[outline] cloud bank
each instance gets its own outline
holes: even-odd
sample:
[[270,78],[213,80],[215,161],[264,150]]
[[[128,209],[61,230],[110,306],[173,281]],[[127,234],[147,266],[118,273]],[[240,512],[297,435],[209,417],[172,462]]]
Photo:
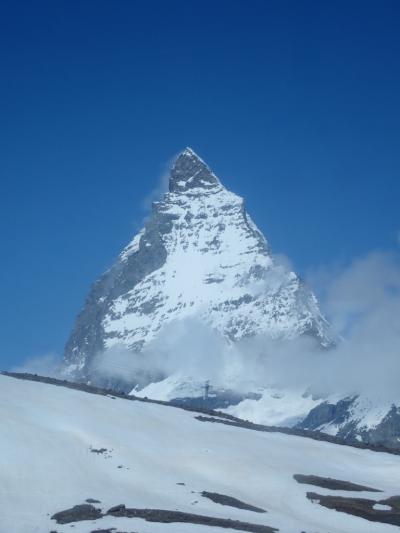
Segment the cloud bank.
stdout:
[[48,377],[60,377],[60,368],[61,362],[59,357],[55,354],[50,353],[40,356],[33,357],[28,359],[20,365],[11,368],[10,371],[12,372],[27,373],[40,375]]
[[[358,394],[399,401],[398,377],[400,373],[400,254],[385,252],[373,252],[341,268],[321,268],[310,274],[309,283],[319,296],[322,308],[340,341],[331,349],[321,350],[314,339],[306,337],[289,341],[274,341],[264,336],[249,338],[232,345],[197,317],[168,323],[141,354],[133,354],[120,345],[98,355],[92,362],[92,370],[102,379],[109,382],[120,381],[141,387],[151,382],[175,374],[191,377],[199,381],[209,380],[216,386],[226,386],[244,392],[255,388],[269,386],[309,390],[317,395],[335,394],[344,396]],[[60,373],[60,360],[53,353],[30,360],[11,370],[55,377],[64,377]]]
[[137,383],[141,386],[153,380],[177,373],[200,380],[209,380],[216,385],[227,386],[240,390],[264,386],[271,386],[308,389],[317,394],[336,394],[349,395],[361,393],[366,395],[397,399],[400,367],[400,262],[398,254],[385,252],[373,252],[340,269],[320,269],[312,274],[311,281],[320,297],[322,307],[340,341],[330,350],[321,350],[313,338],[304,338],[288,341],[273,341],[263,335],[243,340],[233,345],[226,342],[222,336],[195,317],[167,324],[141,354],[134,355],[121,346],[100,354],[93,363],[93,368],[99,375]]

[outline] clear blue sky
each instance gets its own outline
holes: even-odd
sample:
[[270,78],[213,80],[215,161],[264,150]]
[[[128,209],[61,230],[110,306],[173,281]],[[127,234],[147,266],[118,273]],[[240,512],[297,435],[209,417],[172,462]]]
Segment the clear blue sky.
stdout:
[[59,1],[13,2],[0,3],[0,138],[1,338],[0,367],[6,368],[32,356],[61,351],[90,285],[112,262],[144,218],[143,199],[156,185],[168,159],[189,144],[213,167],[226,186],[246,198],[249,212],[266,235],[275,251],[287,254],[302,275],[312,266],[347,260],[372,250],[396,248],[399,228],[400,168],[400,7],[399,1],[271,1],[261,0]]

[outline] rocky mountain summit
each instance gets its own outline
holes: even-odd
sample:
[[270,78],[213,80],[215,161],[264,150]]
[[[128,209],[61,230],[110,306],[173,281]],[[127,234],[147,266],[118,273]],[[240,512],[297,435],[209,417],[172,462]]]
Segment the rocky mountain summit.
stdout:
[[153,203],[151,215],[143,228],[122,252],[113,266],[93,285],[83,309],[79,315],[65,350],[64,367],[66,375],[73,379],[84,380],[93,379],[91,363],[95,355],[116,346],[123,346],[132,351],[132,358],[153,340],[166,324],[192,316],[200,317],[204,322],[219,332],[230,342],[261,333],[275,339],[311,335],[324,347],[331,343],[328,324],[321,314],[315,297],[296,275],[275,262],[266,240],[246,212],[243,199],[225,188],[203,160],[187,147],[177,158],[170,171],[169,188],[162,200]]
[[[116,357],[121,350],[133,361],[147,359],[147,348],[161,339],[155,350],[161,349],[166,336],[162,336],[168,327],[168,338],[174,335],[185,321],[196,320],[197,342],[202,335],[201,324],[219,335],[228,346],[234,347],[253,338],[284,340],[310,338],[322,348],[332,347],[335,343],[314,295],[295,274],[276,262],[264,237],[246,212],[243,199],[225,188],[205,162],[188,147],[175,160],[169,174],[169,189],[160,201],[153,203],[151,213],[144,227],[123,250],[112,267],[94,283],[66,346],[62,373],[68,380],[92,383],[128,392],[134,387],[136,395],[188,405],[222,408],[233,415],[258,423],[279,426],[290,426],[339,436],[349,442],[380,444],[399,449],[400,435],[400,409],[392,403],[355,395],[351,397],[314,395],[302,386],[281,389],[272,382],[245,389],[232,387],[232,383],[214,383],[204,399],[204,377],[177,367],[171,372],[150,372],[145,381],[138,380],[136,371],[121,381],[121,369],[125,374],[125,368]],[[96,370],[99,356],[111,367],[119,368],[119,377],[107,378]],[[196,348],[196,336],[186,339],[184,359]],[[211,357],[202,346],[200,350],[201,364]],[[228,351],[229,365],[234,363]],[[166,352],[162,350],[158,357],[163,358]]]

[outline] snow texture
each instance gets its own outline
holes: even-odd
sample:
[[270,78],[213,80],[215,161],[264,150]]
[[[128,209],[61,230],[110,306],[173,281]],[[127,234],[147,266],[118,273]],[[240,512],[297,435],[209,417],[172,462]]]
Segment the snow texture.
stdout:
[[[327,509],[307,499],[306,494],[311,488],[292,479],[294,474],[309,474],[343,480],[382,490],[379,500],[399,494],[400,457],[278,433],[263,433],[235,427],[196,420],[195,413],[167,406],[96,395],[46,384],[0,376],[0,413],[2,424],[0,439],[0,531],[18,533],[71,532],[71,524],[55,524],[51,517],[55,513],[85,502],[89,498],[100,501],[96,506],[104,511],[115,505],[124,504],[128,507],[165,509],[238,520],[275,527],[283,533],[316,532],[345,533],[394,533],[399,528],[386,524],[369,522],[364,519]],[[150,523],[138,518],[108,517],[76,523],[72,531],[81,533],[114,527],[121,531],[136,531],[140,533],[218,533],[219,528],[187,524],[170,524]],[[201,496],[202,490],[225,495],[268,511],[259,513],[218,504]],[[377,501],[374,493],[365,491],[362,496]],[[335,495],[351,496],[351,492],[335,491]],[[332,494],[328,489],[318,489],[323,494]]]

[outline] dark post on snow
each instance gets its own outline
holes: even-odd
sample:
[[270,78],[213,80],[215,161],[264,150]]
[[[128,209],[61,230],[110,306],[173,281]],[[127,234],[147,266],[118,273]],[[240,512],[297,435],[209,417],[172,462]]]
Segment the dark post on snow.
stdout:
[[208,398],[209,391],[210,385],[208,379],[205,383],[204,388],[204,398],[203,398],[205,402]]

